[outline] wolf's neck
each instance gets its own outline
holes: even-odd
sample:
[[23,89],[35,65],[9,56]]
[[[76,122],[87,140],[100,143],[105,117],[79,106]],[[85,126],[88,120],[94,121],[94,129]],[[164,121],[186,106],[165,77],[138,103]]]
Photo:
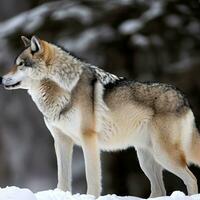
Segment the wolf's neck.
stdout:
[[31,96],[33,100],[36,104],[38,108],[43,114],[47,119],[55,120],[58,119],[63,112],[68,110],[69,107],[70,109],[71,103],[70,105],[71,98],[70,93],[69,93],[63,89],[57,84],[53,81],[49,79],[43,79],[40,81],[36,83],[32,88],[28,90],[28,92]]
[[59,86],[68,91],[71,92],[72,90],[76,85],[79,79],[82,72],[82,67],[83,63],[77,59],[70,55],[66,52],[58,48],[57,47],[54,62],[51,67],[50,78],[51,79],[56,82]]

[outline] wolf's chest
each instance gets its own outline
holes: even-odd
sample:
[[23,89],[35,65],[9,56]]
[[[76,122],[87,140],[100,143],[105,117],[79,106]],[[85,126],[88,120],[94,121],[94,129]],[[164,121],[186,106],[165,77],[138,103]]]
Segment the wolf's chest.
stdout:
[[51,120],[56,120],[60,118],[63,112],[64,112],[69,109],[70,105],[70,94],[69,96],[67,92],[59,92],[58,94],[52,95],[42,91],[36,91],[38,92],[33,91],[29,91],[29,93],[37,106],[46,119]]
[[60,118],[56,120],[52,120],[51,124],[56,127],[58,128],[65,134],[72,138],[76,144],[80,144],[81,126],[81,122],[82,122],[80,110],[77,108],[71,108],[69,111],[61,116],[60,117]]

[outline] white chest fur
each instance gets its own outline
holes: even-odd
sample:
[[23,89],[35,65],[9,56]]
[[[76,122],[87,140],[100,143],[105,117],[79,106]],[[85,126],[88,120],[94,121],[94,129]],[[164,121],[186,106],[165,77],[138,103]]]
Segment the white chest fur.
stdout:
[[51,121],[52,125],[60,129],[63,133],[67,135],[71,138],[73,139],[76,144],[80,144],[81,128],[81,120],[82,122],[81,116],[80,109],[73,107],[69,110],[69,111],[62,116],[61,117],[59,120]]
[[[38,108],[44,116],[46,120],[48,123],[62,131],[64,135],[65,134],[69,136],[69,137],[73,139],[76,144],[79,144],[80,142],[81,124],[81,116],[80,109],[74,107],[70,108],[67,112],[59,116],[58,111],[60,106],[62,107],[62,105],[55,105],[51,105],[51,108],[50,108],[44,104],[46,103],[40,99],[42,98],[39,98],[38,92],[36,93],[33,91],[29,91],[29,93],[34,101]],[[56,103],[59,104],[59,103],[60,102]]]

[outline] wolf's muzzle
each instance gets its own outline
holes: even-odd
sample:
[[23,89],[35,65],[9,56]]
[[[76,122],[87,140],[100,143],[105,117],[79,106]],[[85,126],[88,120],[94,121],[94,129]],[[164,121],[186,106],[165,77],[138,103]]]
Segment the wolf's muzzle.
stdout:
[[0,77],[0,84],[2,84],[2,79],[4,78]]

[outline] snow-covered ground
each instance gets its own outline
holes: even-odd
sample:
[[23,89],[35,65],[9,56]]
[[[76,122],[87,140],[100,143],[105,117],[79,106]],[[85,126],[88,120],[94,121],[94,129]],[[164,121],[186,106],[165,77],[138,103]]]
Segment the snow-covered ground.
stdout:
[[[13,187],[0,188],[0,200],[95,200],[95,197],[91,195],[87,195],[81,194],[83,195],[77,194],[73,195],[69,192],[64,192],[57,189],[53,190],[46,191],[42,191],[35,194],[33,193],[28,189],[21,189],[17,187],[11,186]],[[154,199],[159,200],[200,200],[200,194],[195,195],[191,196],[185,196],[184,193],[178,191],[174,191],[171,196],[154,198],[149,198],[152,200]],[[102,196],[97,199],[98,200],[142,200],[142,198],[134,197],[126,196],[128,197],[121,197],[114,195],[105,195],[107,196]]]

